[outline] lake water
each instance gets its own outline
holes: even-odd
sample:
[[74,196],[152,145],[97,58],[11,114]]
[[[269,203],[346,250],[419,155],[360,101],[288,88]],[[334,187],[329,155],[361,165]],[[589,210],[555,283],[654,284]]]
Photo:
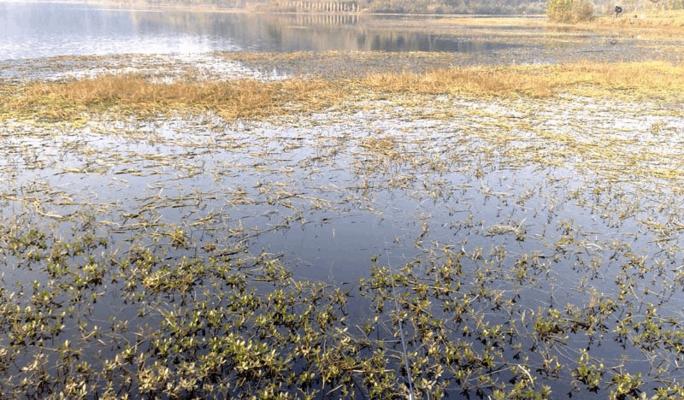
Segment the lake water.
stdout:
[[[428,100],[389,96],[319,113],[286,116],[270,121],[226,121],[215,115],[169,116],[140,120],[95,115],[83,124],[0,120],[0,331],[0,397],[41,397],[74,386],[62,379],[80,373],[94,399],[111,383],[141,396],[142,388],[117,381],[121,376],[139,383],[149,375],[170,376],[162,387],[178,397],[231,395],[239,399],[256,392],[264,381],[232,364],[239,354],[214,355],[215,343],[232,335],[269,344],[295,374],[328,372],[325,361],[300,358],[303,334],[330,357],[353,348],[362,362],[347,371],[361,382],[381,355],[378,370],[396,371],[392,385],[405,387],[411,379],[397,360],[408,351],[417,383],[442,380],[451,398],[487,398],[493,388],[523,382],[537,392],[550,385],[555,398],[609,398],[623,372],[644,377],[640,389],[647,393],[684,379],[684,251],[682,171],[684,126],[681,103],[584,98],[567,95],[544,99],[513,97],[477,99],[438,95]],[[44,3],[0,3],[0,77],[48,77],[57,64],[63,77],[83,68],[84,61],[62,56],[135,55],[95,58],[93,72],[116,61],[116,71],[132,71],[140,57],[190,68],[205,63],[224,79],[232,64],[215,51],[434,51],[464,54],[468,63],[548,62],[582,59],[617,60],[668,57],[648,48],[649,40],[575,31],[561,32],[511,26],[445,27],[439,19],[327,15],[279,15],[114,9],[91,5]],[[349,295],[345,308],[329,311],[323,299],[296,292],[304,281],[325,283],[324,293],[338,289]],[[577,381],[582,349],[602,371],[597,389]],[[231,390],[208,386],[173,392],[193,379],[210,385],[225,378]],[[318,398],[346,397],[317,378]],[[368,61],[382,68],[406,55],[392,54]],[[198,359],[203,372],[217,360],[223,363],[205,377],[192,372]],[[318,313],[310,321],[296,322],[309,306]],[[397,321],[401,322],[408,350],[399,347]],[[294,279],[283,278],[273,266],[282,264]],[[338,320],[330,327],[323,322],[328,311]],[[395,272],[391,290],[381,282]],[[298,394],[293,383],[279,389]],[[442,376],[431,368],[448,366]],[[263,328],[274,320],[274,333]],[[253,346],[246,356],[261,355]]]
[[385,32],[363,29],[357,16],[278,16],[225,13],[169,11],[139,11],[73,4],[32,4],[0,3],[0,58],[29,58],[66,55],[133,53],[173,53],[204,52],[217,50],[232,51],[244,50],[259,51],[338,50],[445,51],[464,51],[489,50],[505,45],[484,41],[477,43],[453,37],[444,37],[416,32]]
[[517,52],[516,57],[502,60],[520,62],[552,61],[569,53],[574,57],[595,57],[597,52],[610,59],[634,58],[635,41],[631,37],[617,41],[610,35],[599,35],[581,32],[564,35],[558,32],[546,32],[542,28],[483,24],[477,27],[444,26],[438,18],[414,18],[343,15],[278,15],[167,10],[132,10],[85,4],[0,2],[0,60],[23,59],[70,55],[93,55],[138,53],[151,54],[192,54],[216,51],[323,51],[331,50],[392,51],[432,51],[480,54],[485,62],[492,52],[509,50]]

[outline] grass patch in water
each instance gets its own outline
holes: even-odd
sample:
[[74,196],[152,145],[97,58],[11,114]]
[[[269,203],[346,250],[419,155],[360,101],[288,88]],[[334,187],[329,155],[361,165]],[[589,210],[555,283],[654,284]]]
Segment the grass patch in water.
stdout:
[[314,80],[289,80],[281,82],[262,82],[255,80],[242,80],[226,82],[199,82],[191,80],[167,84],[151,82],[139,76],[123,75],[110,75],[95,78],[56,83],[35,83],[19,88],[1,108],[5,116],[44,118],[50,120],[68,120],[90,112],[116,112],[146,116],[161,114],[171,111],[178,112],[198,113],[210,110],[229,120],[241,118],[257,118],[282,113],[287,104],[290,110],[303,108],[327,106],[334,97],[330,83]]
[[658,62],[634,63],[581,63],[561,65],[546,65],[439,69],[424,73],[377,73],[354,79],[294,79],[272,82],[252,80],[239,80],[223,82],[204,82],[191,79],[170,83],[152,82],[137,76],[102,76],[97,78],[56,82],[44,82],[21,85],[8,83],[0,84],[0,91],[6,99],[0,106],[0,118],[5,119],[64,121],[78,120],[89,113],[107,112],[135,115],[144,117],[172,112],[188,113],[215,112],[226,120],[245,119],[256,119],[283,114],[318,111],[349,100],[385,98],[393,94],[408,94],[449,95],[475,97],[512,96],[547,97],[563,93],[585,96],[670,99],[680,99],[684,90],[684,66]]
[[564,92],[588,96],[612,96],[618,94],[639,97],[655,97],[680,96],[684,87],[684,67],[660,62],[643,62],[639,63],[582,63],[563,65],[543,65],[492,67],[482,67],[442,70],[419,74],[377,74],[366,77],[363,82],[374,91],[413,92],[425,94],[452,94],[494,96],[517,96],[548,97]]

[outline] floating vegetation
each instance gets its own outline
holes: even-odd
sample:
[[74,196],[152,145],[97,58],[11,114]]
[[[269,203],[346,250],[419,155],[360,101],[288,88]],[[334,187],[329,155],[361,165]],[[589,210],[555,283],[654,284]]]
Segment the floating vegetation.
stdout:
[[155,83],[140,77],[122,76],[46,83],[4,84],[0,136],[0,391],[5,398],[403,398],[553,399],[571,397],[674,399],[684,397],[684,219],[684,116],[682,112],[682,70],[676,65],[652,63],[456,69],[424,73],[378,74],[352,80],[312,80]]

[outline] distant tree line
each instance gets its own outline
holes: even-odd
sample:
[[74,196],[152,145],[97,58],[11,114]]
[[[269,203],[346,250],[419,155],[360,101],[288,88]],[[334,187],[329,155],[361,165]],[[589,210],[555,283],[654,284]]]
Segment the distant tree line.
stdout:
[[[643,11],[657,9],[684,9],[684,0],[358,0],[361,10],[378,13],[452,14],[479,14],[502,15],[521,14],[519,15],[546,14],[553,20],[561,22],[576,22],[589,19],[595,14],[611,14],[616,5],[623,6],[626,11]],[[142,1],[152,4],[176,4],[209,5],[219,7],[257,7],[266,9],[276,7],[278,0],[119,0],[123,3]]]
[[446,13],[479,14],[542,14],[547,13],[551,19],[566,22],[576,22],[591,19],[594,14],[611,14],[616,6],[621,6],[628,12],[637,12],[653,10],[665,10],[684,9],[684,0],[360,0],[364,7],[371,12],[402,13],[433,13],[437,14]]
[[441,14],[446,13],[469,14],[543,14],[545,7],[545,1],[541,0],[371,0],[366,1],[368,9],[373,12],[402,13],[430,13]]
[[[464,14],[543,14],[545,10],[546,0],[358,0],[361,10],[379,13],[396,13],[445,14],[449,13]],[[274,7],[283,1],[273,0],[120,0],[121,3],[133,3],[141,1],[150,4],[172,4],[205,5],[228,8],[237,7],[252,7],[265,8]]]

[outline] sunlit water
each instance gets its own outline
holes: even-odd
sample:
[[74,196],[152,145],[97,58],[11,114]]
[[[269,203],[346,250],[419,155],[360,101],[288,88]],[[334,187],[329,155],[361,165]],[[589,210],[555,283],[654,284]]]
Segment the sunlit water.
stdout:
[[0,60],[36,58],[69,55],[93,55],[138,53],[147,54],[194,54],[215,51],[293,51],[360,50],[383,51],[439,51],[481,54],[483,61],[492,62],[491,53],[495,51],[515,51],[515,57],[505,57],[498,62],[530,62],[551,61],[568,53],[576,57],[600,56],[615,59],[634,57],[634,39],[622,37],[618,42],[609,34],[576,33],[564,39],[552,35],[544,36],[541,28],[498,25],[444,29],[431,18],[389,18],[349,15],[275,15],[220,12],[201,12],[170,10],[137,10],[82,4],[0,2]]
[[[571,372],[579,349],[586,348],[609,367],[649,376],[657,364],[666,380],[682,380],[681,354],[669,349],[650,350],[623,343],[613,329],[627,313],[635,312],[634,321],[642,321],[646,305],[657,304],[659,316],[676,322],[662,327],[665,334],[682,328],[684,226],[681,221],[682,193],[675,180],[667,181],[637,172],[681,167],[684,126],[679,105],[566,98],[547,100],[478,101],[462,99],[434,99],[435,111],[374,102],[353,113],[329,112],[274,124],[254,122],[228,124],[213,116],[195,119],[172,118],[150,122],[93,121],[82,128],[39,127],[5,120],[0,137],[0,219],[5,220],[0,285],[18,305],[28,304],[34,281],[47,286],[56,282],[42,260],[11,252],[7,243],[33,229],[46,233],[49,244],[77,239],[85,232],[95,232],[108,242],[90,255],[99,261],[122,258],[134,245],[145,246],[173,265],[184,257],[216,257],[206,246],[239,247],[238,255],[266,253],[280,259],[296,279],[322,281],[353,293],[347,308],[350,327],[368,317],[369,301],[358,294],[358,279],[368,278],[374,258],[396,270],[416,260],[429,265],[443,248],[483,255],[464,262],[463,286],[470,290],[479,274],[492,273],[490,285],[513,303],[511,316],[483,300],[486,323],[519,324],[521,341],[531,369],[540,363],[545,350],[568,365],[556,379],[530,369],[539,382],[551,385],[559,398],[574,390]],[[612,45],[602,35],[582,35],[569,41],[512,38],[515,28],[497,27],[502,35],[479,36],[472,31],[432,34],[409,29],[380,30],[361,17],[279,16],[173,11],[136,11],[75,4],[0,3],[0,60],[12,60],[25,74],[38,58],[68,55],[142,54],[182,65],[204,65],[216,75],[262,77],[237,64],[217,63],[213,51],[377,50],[382,51],[444,51],[474,54],[476,60],[530,62],[558,60],[562,52],[571,60],[590,53],[613,60],[649,55],[634,49],[631,40]],[[77,302],[79,308],[65,319],[65,329],[50,340],[58,345],[67,339],[84,352],[83,358],[97,367],[118,354],[124,342],[136,340],[136,330],[159,331],[160,313],[141,316],[138,311],[152,306],[186,312],[195,305],[144,292],[134,301],[112,267],[101,282],[82,290],[98,296]],[[530,314],[575,307],[592,312],[594,298],[618,300],[615,310],[595,332],[567,331],[567,338],[539,348]],[[98,341],[79,337],[78,324],[110,328],[116,320],[126,320],[130,329],[119,336]],[[599,159],[605,142],[614,152],[645,154],[616,178],[618,168]],[[22,348],[8,373],[20,376],[35,355],[48,350],[31,343]],[[73,277],[80,276],[85,256],[71,257],[61,295],[68,300]],[[515,263],[520,257],[537,254],[543,264],[516,278]],[[212,303],[215,288],[200,279],[192,292],[221,310],[222,300]],[[172,246],[167,235],[178,227],[188,235],[189,247]],[[56,78],[71,78],[100,73],[66,70]],[[578,396],[607,398],[610,387],[604,386],[598,395],[583,389]],[[631,257],[633,253],[647,260],[641,277]],[[515,360],[516,348],[503,347],[505,361]],[[496,268],[493,260],[497,247],[507,252]],[[116,71],[129,72],[137,69],[123,60]],[[647,392],[657,385],[654,378],[642,386]],[[0,336],[0,346],[9,345],[8,335]],[[432,311],[438,318],[445,312],[435,305]],[[374,146],[374,139],[385,139],[385,146]],[[486,346],[471,338],[477,351]],[[414,351],[423,348],[415,337]],[[68,302],[52,305],[60,311]]]

